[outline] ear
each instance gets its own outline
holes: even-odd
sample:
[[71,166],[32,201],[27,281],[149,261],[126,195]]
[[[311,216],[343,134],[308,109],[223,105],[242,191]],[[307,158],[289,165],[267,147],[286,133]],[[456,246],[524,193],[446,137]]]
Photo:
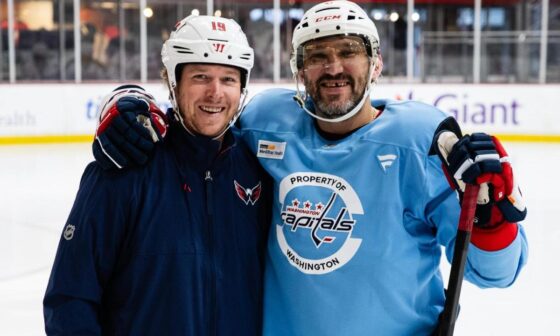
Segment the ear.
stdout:
[[[177,104],[177,108],[179,108],[180,102],[180,87],[181,83],[178,83],[175,88],[172,89],[174,94],[175,102]],[[170,90],[170,94],[171,96],[171,92]]]
[[381,74],[383,67],[383,62],[381,54],[378,53],[377,58],[374,62],[375,62],[372,74],[372,79],[371,77],[372,82],[376,82],[378,78]]
[[304,83],[304,72],[303,70],[299,70],[295,76],[298,78],[296,78],[300,83]]

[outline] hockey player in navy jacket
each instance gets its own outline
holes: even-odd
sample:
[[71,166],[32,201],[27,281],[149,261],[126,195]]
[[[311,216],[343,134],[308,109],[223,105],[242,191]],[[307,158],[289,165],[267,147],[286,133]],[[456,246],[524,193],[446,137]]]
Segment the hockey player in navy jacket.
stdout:
[[[105,122],[119,123],[137,115],[137,110],[144,110],[141,116],[154,123],[147,137],[160,135],[155,154],[146,165],[125,171],[105,171],[98,162],[89,164],[84,172],[78,193],[61,238],[44,300],[45,331],[50,335],[259,335],[262,327],[262,285],[265,244],[270,217],[270,182],[256,159],[230,127],[239,113],[239,108],[253,62],[253,53],[241,29],[233,20],[200,16],[183,19],[164,46],[162,54],[175,112],[168,115],[171,120],[165,132],[165,115],[155,106],[153,99],[139,87],[125,86],[115,91],[104,105],[98,135],[103,134]],[[203,54],[214,50],[211,40],[218,34],[228,53]],[[98,150],[110,151],[107,144],[98,143]],[[191,48],[195,53],[181,54],[180,48]],[[137,144],[145,139],[133,139]]]

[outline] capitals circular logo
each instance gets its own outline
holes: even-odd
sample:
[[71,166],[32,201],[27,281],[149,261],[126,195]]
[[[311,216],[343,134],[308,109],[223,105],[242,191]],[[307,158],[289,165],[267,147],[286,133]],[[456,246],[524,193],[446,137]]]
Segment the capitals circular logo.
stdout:
[[354,256],[361,244],[362,240],[352,236],[356,223],[355,215],[363,215],[362,205],[356,193],[349,183],[340,177],[322,173],[297,172],[286,176],[279,185],[279,200],[281,207],[280,219],[277,218],[275,227],[277,239],[282,252],[290,263],[300,271],[307,274],[325,274],[333,271],[343,266]]

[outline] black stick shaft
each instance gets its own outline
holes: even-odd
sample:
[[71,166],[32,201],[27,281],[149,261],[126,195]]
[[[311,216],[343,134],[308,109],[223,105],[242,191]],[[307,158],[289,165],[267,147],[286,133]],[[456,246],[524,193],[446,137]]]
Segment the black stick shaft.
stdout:
[[454,331],[463,279],[468,250],[473,224],[476,207],[476,203],[480,186],[468,184],[464,193],[454,251],[444,309],[440,317],[438,332],[438,336],[452,336]]

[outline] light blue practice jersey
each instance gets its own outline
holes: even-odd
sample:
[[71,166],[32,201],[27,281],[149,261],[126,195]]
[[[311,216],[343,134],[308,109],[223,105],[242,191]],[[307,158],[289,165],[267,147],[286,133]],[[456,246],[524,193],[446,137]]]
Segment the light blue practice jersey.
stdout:
[[[338,141],[328,141],[317,132],[313,119],[293,101],[294,90],[274,89],[257,95],[242,114],[241,121],[245,139],[275,182],[273,220],[269,237],[265,280],[264,335],[292,336],[337,335],[371,335],[382,336],[429,335],[435,327],[444,303],[444,286],[439,268],[442,245],[446,248],[447,259],[451,259],[460,210],[456,194],[449,188],[437,157],[428,155],[435,129],[447,115],[431,106],[413,101],[373,101],[374,106],[384,106],[382,114],[374,121]],[[512,284],[525,261],[527,246],[521,225],[518,236],[510,246],[498,252],[487,252],[470,245],[465,277],[479,287],[504,287]]]

